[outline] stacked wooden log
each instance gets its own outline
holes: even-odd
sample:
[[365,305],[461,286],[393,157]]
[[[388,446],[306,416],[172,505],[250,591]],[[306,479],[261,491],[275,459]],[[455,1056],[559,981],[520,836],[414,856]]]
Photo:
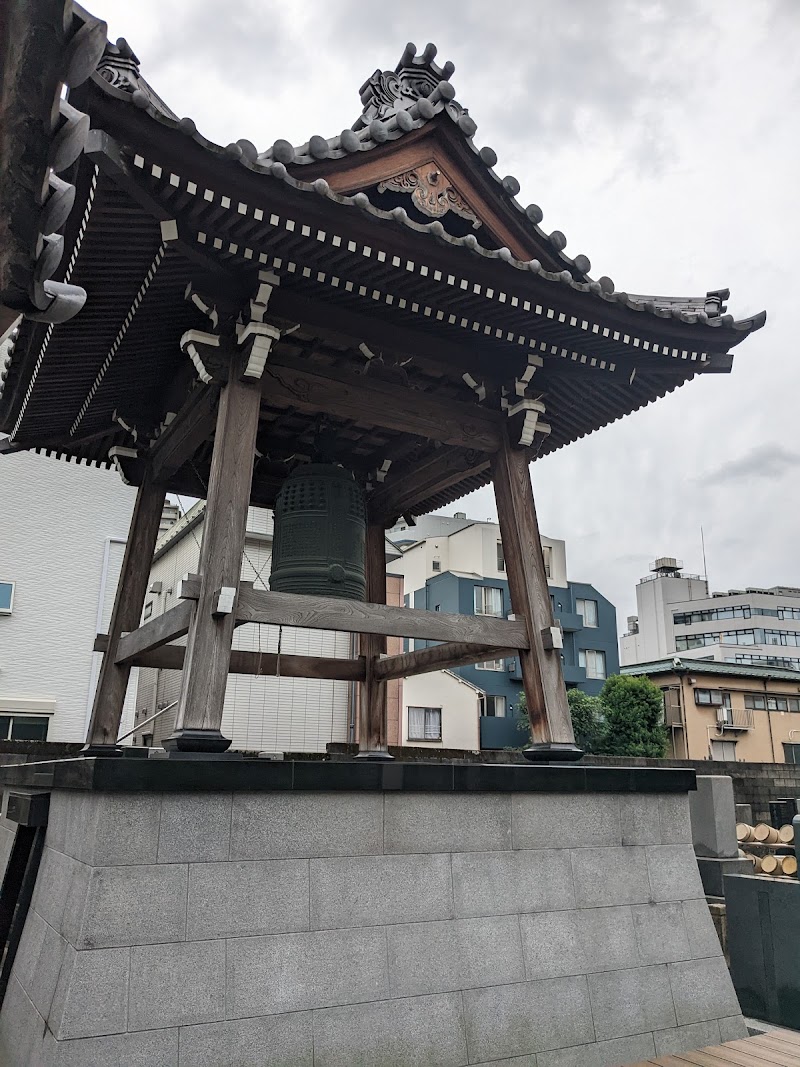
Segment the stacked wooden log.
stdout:
[[794,829],[790,823],[777,828],[762,822],[754,826],[744,823],[738,823],[736,828],[740,857],[749,859],[753,865],[754,873],[775,877],[780,876],[797,877],[798,863],[794,848]]

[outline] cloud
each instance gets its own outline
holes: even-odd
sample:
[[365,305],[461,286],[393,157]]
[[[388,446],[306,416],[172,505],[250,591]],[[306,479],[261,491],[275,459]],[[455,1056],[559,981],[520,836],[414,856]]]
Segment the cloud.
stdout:
[[762,481],[774,481],[782,478],[788,473],[797,472],[800,467],[800,453],[792,452],[780,445],[764,444],[754,448],[740,458],[729,461],[702,477],[703,482],[713,482],[717,484],[735,485],[741,482],[750,482],[753,478]]

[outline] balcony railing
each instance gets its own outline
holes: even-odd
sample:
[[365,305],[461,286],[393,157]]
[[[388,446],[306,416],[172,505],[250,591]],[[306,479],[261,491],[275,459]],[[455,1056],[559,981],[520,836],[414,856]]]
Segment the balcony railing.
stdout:
[[718,727],[724,730],[729,730],[734,731],[752,729],[754,725],[754,718],[752,709],[719,707],[714,709],[716,713],[717,723]]

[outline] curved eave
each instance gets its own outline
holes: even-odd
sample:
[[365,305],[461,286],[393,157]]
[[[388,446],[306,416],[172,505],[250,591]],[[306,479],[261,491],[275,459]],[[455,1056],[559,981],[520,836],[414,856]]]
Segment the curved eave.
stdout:
[[[117,104],[111,109],[100,107],[97,122],[104,127],[110,122],[113,135],[163,163],[183,172],[194,164],[185,151],[187,141],[201,151],[197,159],[204,172],[204,180],[214,180],[233,202],[245,197],[270,196],[264,183],[276,180],[307,204],[312,215],[319,211],[319,200],[346,209],[386,233],[386,224],[429,239],[431,249],[458,253],[461,270],[489,268],[494,286],[511,285],[533,275],[542,280],[582,295],[579,299],[601,302],[602,314],[622,313],[621,326],[628,324],[634,332],[647,328],[643,320],[673,320],[670,327],[691,326],[722,333],[714,340],[715,347],[737,345],[749,333],[765,325],[766,311],[737,322],[731,315],[709,315],[704,311],[687,311],[684,306],[699,307],[706,298],[636,298],[625,292],[614,290],[610,280],[578,281],[567,268],[558,272],[545,270],[538,260],[525,261],[515,258],[508,248],[484,249],[471,234],[458,238],[447,233],[438,219],[426,224],[416,222],[400,207],[388,212],[373,205],[364,192],[350,196],[333,191],[325,178],[306,183],[293,175],[283,163],[248,157],[238,143],[223,147],[202,137],[191,120],[177,120],[157,111],[144,93],[137,97],[107,84],[98,74],[91,79],[106,98]],[[694,342],[702,346],[705,340],[694,338]]]

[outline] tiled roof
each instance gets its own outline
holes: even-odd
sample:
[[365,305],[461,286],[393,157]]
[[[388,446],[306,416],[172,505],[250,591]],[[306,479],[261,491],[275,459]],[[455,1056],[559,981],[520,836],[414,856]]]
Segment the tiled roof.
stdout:
[[691,672],[699,674],[717,674],[744,678],[749,677],[762,678],[800,683],[800,671],[787,668],[728,663],[721,661],[676,656],[662,660],[625,666],[620,669],[620,674],[633,676]]

